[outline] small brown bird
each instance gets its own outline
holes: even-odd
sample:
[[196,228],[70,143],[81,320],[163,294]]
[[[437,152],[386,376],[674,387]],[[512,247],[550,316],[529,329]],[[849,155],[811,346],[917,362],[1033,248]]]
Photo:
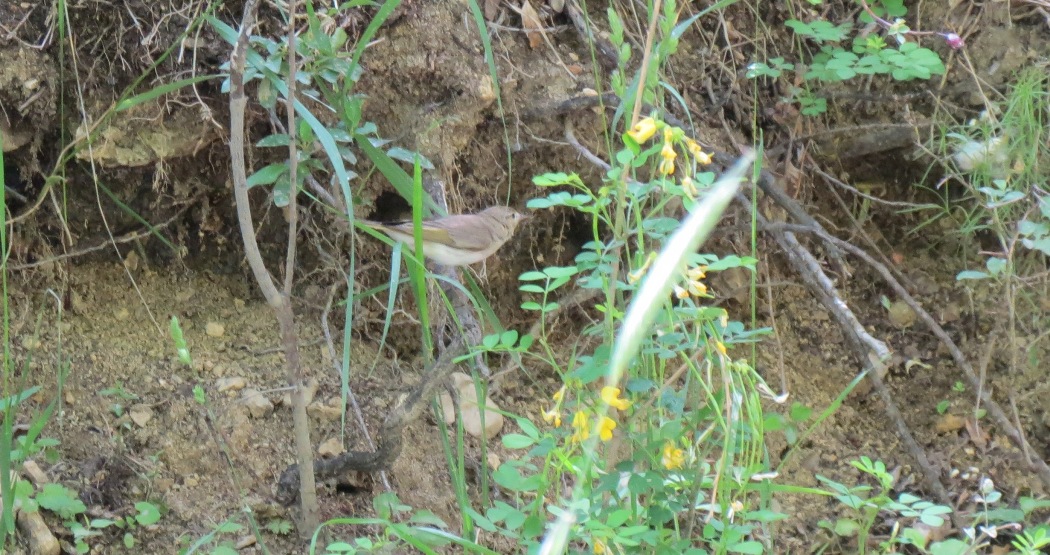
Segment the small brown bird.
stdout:
[[[423,221],[421,225],[422,231],[423,255],[439,264],[449,266],[463,266],[482,261],[493,254],[512,237],[519,223],[529,217],[509,207],[493,206],[476,214],[454,215]],[[365,225],[382,231],[395,240],[403,242],[411,248],[414,244],[413,221],[386,223],[363,220]]]

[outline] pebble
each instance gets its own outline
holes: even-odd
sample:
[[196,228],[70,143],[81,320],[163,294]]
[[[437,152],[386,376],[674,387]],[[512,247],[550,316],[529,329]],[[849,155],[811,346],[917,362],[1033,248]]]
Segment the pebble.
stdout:
[[225,328],[222,324],[215,322],[208,322],[205,329],[206,333],[209,337],[217,338],[222,337],[225,333]]
[[50,479],[40,466],[34,460],[25,460],[22,465],[22,470],[32,483],[39,488],[45,484],[50,483]]
[[890,306],[888,312],[888,317],[891,323],[898,329],[905,329],[911,327],[917,319],[917,314],[908,304],[903,301],[895,301]]
[[337,407],[332,407],[319,402],[315,402],[307,406],[307,411],[309,415],[323,422],[332,422],[340,419],[342,415],[342,411]]
[[244,389],[247,383],[244,377],[230,377],[228,378],[221,378],[216,381],[216,388],[218,392],[237,391]]
[[130,407],[129,414],[130,419],[139,427],[145,427],[151,420],[153,416],[152,408],[148,405],[142,404],[137,404]]
[[246,407],[253,418],[264,418],[270,415],[274,409],[274,404],[258,390],[252,388],[248,388],[243,390],[240,403]]
[[318,454],[323,457],[329,458],[334,457],[345,452],[345,450],[337,437],[333,437],[321,443],[321,444],[318,448]]
[[964,427],[966,423],[965,419],[959,416],[950,414],[944,414],[939,417],[935,423],[935,429],[938,434],[943,434],[960,430]]
[[[462,373],[453,373],[450,377],[454,387],[458,394],[464,430],[473,437],[484,437],[491,439],[501,431],[504,423],[504,418],[498,411],[499,407],[491,398],[487,399],[484,417],[484,426],[482,426],[482,415],[477,396],[477,390],[471,377]],[[444,419],[447,424],[455,422],[455,406],[448,393],[442,393],[439,397]]]

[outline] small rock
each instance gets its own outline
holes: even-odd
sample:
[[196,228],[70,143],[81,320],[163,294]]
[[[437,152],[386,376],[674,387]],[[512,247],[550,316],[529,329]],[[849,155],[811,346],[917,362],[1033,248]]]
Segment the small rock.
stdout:
[[218,338],[223,336],[225,332],[225,328],[222,324],[215,322],[208,322],[205,329],[206,333],[209,337]]
[[329,458],[334,457],[345,452],[345,450],[337,437],[333,437],[321,443],[321,444],[318,448],[318,454],[323,457]]
[[940,434],[955,432],[964,428],[966,423],[965,419],[959,416],[950,414],[945,414],[940,416],[935,423],[935,430]]
[[234,307],[238,310],[242,310],[245,306],[245,301],[242,299],[238,298],[234,298],[233,301]]
[[243,389],[240,403],[246,407],[253,418],[264,418],[270,415],[274,409],[274,404],[259,391],[253,388]]
[[134,272],[138,269],[140,261],[139,255],[135,250],[131,250],[125,258],[124,261],[125,266],[129,271]]
[[72,405],[76,403],[76,398],[72,391],[66,390],[64,393],[64,400],[66,404]]
[[244,389],[247,383],[244,377],[230,377],[228,378],[221,378],[216,381],[216,388],[218,392],[237,391]]
[[24,473],[35,486],[40,487],[45,484],[50,483],[50,479],[47,475],[35,461],[31,460],[27,460],[23,462],[22,468]]
[[122,307],[116,311],[114,315],[116,319],[122,321],[127,319],[130,315],[130,311],[126,307]]
[[906,329],[912,326],[917,319],[917,314],[908,304],[903,301],[895,301],[890,306],[888,310],[888,317],[891,323],[899,329]]
[[481,437],[482,432],[487,439],[493,439],[502,429],[504,422],[504,417],[498,412],[499,408],[490,398],[487,403],[487,408],[484,415],[484,428],[482,428],[481,415],[481,411],[476,400],[469,402],[463,402],[461,409],[464,430],[469,434],[475,437]]
[[498,455],[497,455],[491,451],[488,451],[487,456],[487,463],[491,471],[497,470],[502,463]]
[[336,407],[331,407],[322,403],[316,402],[307,406],[307,411],[309,415],[323,422],[333,422],[340,419],[342,415],[342,411]]
[[183,484],[188,487],[196,487],[200,482],[199,478],[196,474],[192,474],[185,477],[183,481]]
[[[481,437],[482,433],[487,438],[491,439],[501,431],[504,421],[503,416],[498,412],[499,408],[491,399],[488,400],[485,415],[484,430],[482,429],[481,414],[477,397],[477,389],[471,377],[463,373],[453,373],[450,377],[459,398],[460,410],[462,414],[464,431],[475,437]],[[455,406],[448,393],[444,392],[438,396],[446,424],[452,424],[455,420]]]
[[242,537],[235,545],[235,550],[240,551],[248,547],[255,545],[257,541],[255,536],[250,535]]
[[[457,391],[460,404],[465,404],[471,401],[476,407],[477,403],[477,391],[474,385],[473,379],[468,375],[460,372],[450,373],[450,379],[452,383],[453,389]],[[439,403],[442,409],[443,417],[446,424],[452,424],[455,420],[455,404],[447,391],[443,391],[439,396]]]
[[21,342],[24,348],[31,351],[39,349],[41,346],[41,342],[38,337],[34,336],[24,336]]
[[129,408],[129,417],[138,427],[145,427],[152,418],[152,409],[149,405],[137,404]]
[[35,555],[56,555],[60,553],[61,546],[44,521],[39,511],[29,511],[23,510],[18,512],[17,522],[20,529],[28,539],[29,547],[29,552]]

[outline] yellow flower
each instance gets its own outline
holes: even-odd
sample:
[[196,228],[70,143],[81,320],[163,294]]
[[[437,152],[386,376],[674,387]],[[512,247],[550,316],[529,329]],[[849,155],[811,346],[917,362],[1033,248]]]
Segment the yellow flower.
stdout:
[[601,540],[595,539],[594,541],[593,552],[597,555],[602,555],[606,554],[610,552],[606,546]]
[[661,150],[661,157],[665,160],[673,161],[677,156],[677,154],[671,142],[666,142]]
[[710,154],[704,152],[702,149],[694,140],[687,138],[685,141],[686,147],[689,153],[702,165],[708,165],[712,163],[712,158]]
[[641,267],[629,273],[628,278],[628,282],[632,285],[640,281],[643,276],[657,256],[657,253],[651,252],[644,263]]
[[697,297],[702,297],[707,295],[707,289],[706,285],[699,281],[690,280],[688,283],[688,290],[691,295]]
[[657,132],[657,123],[655,119],[651,117],[647,117],[638,121],[626,134],[639,144],[645,143],[647,141]]
[[625,410],[632,404],[627,400],[620,397],[621,390],[618,388],[610,386],[606,386],[602,388],[600,395],[603,401],[607,404],[619,410]]
[[689,292],[685,289],[678,285],[673,286],[674,292],[677,299],[682,300],[689,298]]
[[716,349],[724,356],[728,355],[727,354],[727,350],[724,344],[720,341],[716,341],[715,344]]
[[556,409],[551,409],[542,413],[543,420],[549,424],[553,424],[554,427],[560,427],[562,423],[560,411]]
[[602,416],[600,421],[599,432],[600,439],[603,441],[608,441],[612,438],[613,432],[617,425],[614,420],[606,416]]
[[551,398],[557,403],[561,403],[563,399],[566,388],[567,387],[563,385]]
[[570,440],[574,442],[581,442],[589,438],[590,433],[589,418],[587,414],[583,411],[577,411],[574,415],[572,425],[575,431]]
[[689,176],[685,176],[682,180],[682,189],[684,193],[687,197],[691,199],[695,199],[699,195],[699,191],[696,187],[695,183]]
[[706,277],[706,266],[701,265],[691,268],[686,272],[687,276],[690,280],[694,280],[699,281]]
[[677,155],[671,142],[666,141],[661,151],[662,160],[659,165],[659,172],[663,175],[670,175],[674,173],[674,161]]
[[675,470],[683,467],[685,459],[685,455],[682,450],[674,446],[674,444],[668,441],[665,444],[662,451],[661,463],[667,470]]

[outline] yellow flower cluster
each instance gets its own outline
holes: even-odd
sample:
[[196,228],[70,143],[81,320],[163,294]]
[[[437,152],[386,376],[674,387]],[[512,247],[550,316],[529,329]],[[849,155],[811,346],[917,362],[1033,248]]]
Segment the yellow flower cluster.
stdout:
[[553,401],[555,401],[555,406],[541,413],[543,420],[549,424],[553,424],[554,427],[561,427],[562,419],[560,408],[563,401],[566,388],[564,385],[552,396]]
[[664,144],[661,150],[661,161],[658,170],[660,174],[665,176],[672,175],[675,170],[674,161],[677,156],[673,146],[673,141],[674,133],[672,128],[669,127],[664,129]]
[[[674,146],[677,140],[684,142],[685,148],[694,159],[701,165],[708,165],[712,163],[712,158],[711,154],[704,152],[702,148],[694,139],[687,137],[682,129],[668,125],[651,117],[646,117],[634,124],[625,134],[640,145],[650,140],[659,130],[663,129],[663,145],[660,152],[661,160],[658,167],[659,174],[665,176],[673,175],[675,171],[675,162],[677,155]],[[693,192],[695,197],[695,185],[693,185]],[[685,182],[682,187],[686,187]]]
[[692,297],[700,298],[710,296],[707,287],[702,281],[706,276],[706,266],[697,266],[686,270],[686,286],[674,285],[674,291],[676,298],[683,300]]
[[638,283],[658,256],[656,252],[650,252],[642,266],[632,271],[628,275],[628,283],[632,285]]
[[[592,432],[592,424],[591,415],[587,410],[581,409],[574,412],[571,425],[574,433],[570,438],[571,442],[577,443],[587,440]],[[551,397],[555,403],[553,407],[541,413],[543,420],[555,427],[560,427],[562,423],[561,407],[565,396],[566,387],[564,386]],[[630,407],[630,402],[620,396],[620,389],[606,385],[601,391],[600,396],[605,403],[614,409],[623,411]],[[616,421],[605,415],[599,417],[598,426],[598,433],[601,441],[608,441],[612,438],[613,432],[617,425]]]
[[683,450],[675,446],[673,442],[666,441],[662,450],[661,463],[667,470],[674,470],[682,468],[685,462],[685,454]]

